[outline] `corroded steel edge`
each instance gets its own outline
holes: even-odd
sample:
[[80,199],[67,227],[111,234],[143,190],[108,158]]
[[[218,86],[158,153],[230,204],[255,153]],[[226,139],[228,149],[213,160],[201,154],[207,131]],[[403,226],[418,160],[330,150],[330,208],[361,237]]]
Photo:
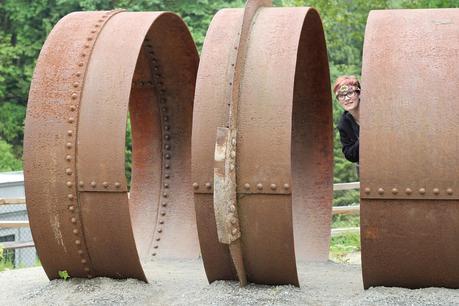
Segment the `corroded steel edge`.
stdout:
[[365,289],[374,286],[392,286],[412,288],[433,287],[459,288],[457,259],[459,255],[459,247],[457,236],[459,229],[459,179],[459,164],[458,155],[459,141],[458,124],[459,112],[457,79],[458,75],[459,9],[436,9],[432,10],[398,10],[372,11],[369,16],[365,34],[362,75],[361,136],[361,231],[363,284]]
[[[91,274],[86,273],[86,277],[97,276],[101,275],[120,278],[129,277],[133,277],[141,279],[146,280],[138,261],[138,257],[136,253],[135,244],[133,238],[130,239],[130,241],[121,241],[122,246],[124,242],[124,246],[116,247],[118,249],[123,252],[118,254],[123,260],[123,254],[127,254],[130,252],[129,258],[125,258],[129,261],[134,260],[130,263],[124,262],[127,267],[124,267],[125,271],[120,272],[119,266],[120,268],[124,264],[120,262],[119,264],[110,266],[111,263],[115,264],[116,261],[106,259],[111,256],[111,251],[107,247],[107,246],[103,244],[111,244],[110,240],[105,240],[109,237],[111,237],[111,233],[108,233],[108,237],[107,235],[99,237],[100,241],[95,244],[93,243],[93,248],[96,247],[91,254],[91,252],[78,251],[79,254],[82,258],[80,262],[84,264],[89,262],[85,257],[88,253],[88,258],[92,255],[93,259],[97,252],[98,258],[102,257],[103,262],[99,261],[100,266],[96,267],[95,272],[92,271]],[[177,34],[169,37],[175,37],[178,42],[178,46],[174,46],[175,50],[179,49],[183,46],[179,43],[183,42],[185,46],[189,49],[181,53],[177,52],[178,56],[178,61],[187,61],[191,62],[181,66],[185,68],[186,73],[178,79],[184,84],[176,84],[174,89],[180,88],[174,95],[179,101],[180,99],[185,103],[189,103],[188,106],[184,104],[182,109],[179,111],[184,112],[188,107],[189,111],[184,115],[185,123],[189,125],[188,129],[191,133],[191,115],[192,99],[194,91],[194,84],[197,66],[198,57],[197,56],[197,52],[191,37],[184,24],[179,18],[175,16],[175,17],[170,19],[174,22],[170,22],[173,28],[179,31],[183,31],[178,37],[181,39],[177,39]],[[86,232],[87,239],[92,239],[95,234],[96,237],[99,233],[97,232],[103,232],[105,229],[98,231],[97,227],[101,221],[100,219],[93,219],[98,216],[103,216],[103,212],[102,214],[95,212],[96,213],[91,213],[92,210],[99,209],[100,204],[96,202],[104,201],[104,199],[112,198],[109,201],[117,202],[116,198],[120,198],[115,195],[120,193],[124,191],[123,197],[127,200],[127,194],[124,189],[122,184],[125,180],[124,175],[124,163],[121,164],[123,178],[115,180],[113,184],[108,180],[104,183],[105,182],[95,184],[99,185],[103,185],[100,188],[104,188],[99,191],[99,187],[91,186],[91,193],[84,189],[85,184],[81,184],[80,193],[82,191],[81,195],[84,195],[84,200],[79,200],[79,204],[82,201],[87,203],[86,209],[83,207],[86,211],[85,220],[90,221],[88,226],[88,222],[83,223],[83,220],[78,220],[82,227],[78,231],[72,230],[75,235],[80,233]],[[42,235],[39,231],[46,227],[46,224],[41,224],[37,223],[40,227],[34,231],[34,225],[38,219],[34,215],[33,210],[35,209],[28,205],[29,212],[31,212],[30,216],[31,220],[31,225],[32,229],[39,253],[42,259],[43,265],[50,279],[58,277],[56,270],[62,270],[66,269],[71,276],[83,276],[84,274],[75,270],[72,266],[75,260],[71,259],[64,255],[59,257],[59,260],[56,260],[56,253],[52,252],[49,254],[48,250],[50,235]],[[176,152],[179,156],[178,159],[180,159],[183,154],[187,155],[186,151],[190,150],[189,149],[189,144],[186,143],[190,141],[188,140],[183,141],[183,137],[189,140],[189,133],[187,137],[186,133],[181,136],[179,134],[175,133],[178,137],[177,143],[174,143],[174,147],[179,147]],[[38,156],[31,150],[29,145],[31,133],[28,133],[26,137],[27,149],[27,154],[25,154],[26,165],[33,164],[30,160],[35,160],[40,158],[42,156]],[[129,213],[126,209],[126,213],[121,216],[125,220],[119,220],[124,224],[119,224],[120,227],[129,226],[124,230],[129,232],[124,235],[128,235],[129,237],[130,227]],[[186,162],[184,163],[178,163],[176,171],[182,172],[182,176],[187,177],[188,170],[186,170]],[[152,14],[147,17],[147,24],[144,24],[144,30],[146,33],[152,22],[156,18],[157,14]],[[31,102],[31,106],[28,110],[28,117],[31,117],[36,114],[34,111],[42,111],[39,105],[35,109],[35,104]],[[185,224],[190,222],[194,223],[194,215],[189,213],[187,218],[183,220],[176,221],[176,223]],[[108,17],[109,16],[101,15],[106,16],[98,20],[96,20],[95,27],[96,30],[91,30],[91,33],[97,33],[97,29],[101,28],[101,24],[106,17]],[[184,237],[184,240],[189,240],[188,244],[196,245],[196,241],[193,237],[193,231],[187,235],[190,237]],[[164,129],[162,135],[163,133],[164,137],[170,139],[170,135],[164,131],[170,130],[168,126],[167,128],[167,123],[165,123],[160,126]],[[189,252],[185,252],[185,254],[196,254],[192,257],[197,257],[197,251],[196,246],[189,248]],[[73,205],[68,207],[71,212],[76,210],[79,212],[80,218],[82,213],[81,210],[81,205],[76,208]],[[66,134],[68,137],[72,137],[77,136],[76,130],[68,130]],[[36,199],[30,193],[31,188],[27,188],[28,192],[28,199],[31,199],[30,202],[33,206],[33,199]],[[78,98],[80,92],[73,92],[71,95],[72,102]],[[169,187],[167,182],[161,180],[161,188],[166,189]],[[70,107],[70,111],[73,112],[80,110],[73,103]],[[74,82],[72,85],[73,88],[83,87],[81,83]],[[76,121],[75,117],[68,117],[68,123],[72,124]],[[171,158],[170,153],[165,152],[164,155],[164,160],[168,160]],[[179,196],[171,202],[183,202],[182,196]],[[77,55],[83,58],[89,58],[88,54],[85,52]],[[73,188],[74,184],[70,182],[66,182],[66,188]],[[75,145],[70,146],[68,142],[65,145],[66,150],[71,149]],[[78,239],[79,240],[75,240],[75,244],[79,247],[82,243],[82,241]],[[88,63],[79,63],[77,67],[86,67]],[[68,172],[66,169],[66,175],[70,175],[76,172],[71,169]],[[69,196],[66,198],[70,201],[76,200],[74,196]],[[71,161],[76,159],[74,157],[68,158],[70,155],[66,157],[67,162]],[[77,219],[72,217],[71,222],[73,224],[78,223]],[[172,103],[173,113],[175,113],[175,108],[174,99],[172,99]],[[167,20],[160,23],[165,23],[165,26],[168,26],[167,17],[161,19]],[[186,126],[180,127],[180,123],[177,128],[186,130],[188,128]],[[183,178],[172,178],[172,180],[179,181],[183,181]],[[191,190],[188,192],[183,192],[184,196],[185,195],[191,196]],[[45,251],[40,252],[40,245],[44,245]],[[31,168],[26,166],[26,173],[31,172]],[[32,175],[28,175],[29,180],[27,185],[29,187]],[[86,40],[89,42],[94,41],[94,37],[91,37]],[[81,77],[83,74],[80,72],[76,72],[77,77]],[[29,120],[28,131],[35,129],[30,128],[31,120]],[[112,217],[108,218],[107,221],[110,221],[113,216],[114,218],[113,212],[109,213]],[[123,144],[122,153],[122,158],[124,161],[124,146]],[[163,162],[165,168],[169,168],[167,162]],[[31,98],[34,92],[34,88],[32,85],[31,92]],[[176,26],[178,20],[181,25],[182,28]],[[174,209],[175,211],[179,208],[172,208],[172,215],[174,215]],[[96,228],[92,227],[92,231],[87,228],[95,225],[96,223]],[[182,87],[187,89],[181,93],[180,91]],[[132,68],[134,68],[137,54],[134,58],[134,64]],[[124,144],[124,133],[122,131],[123,136],[122,139],[122,143]],[[89,50],[89,45],[85,45],[84,48]],[[125,249],[130,249],[134,251],[125,252]],[[106,193],[107,189],[113,189],[112,192],[107,192]],[[182,252],[180,246],[176,252]],[[165,16],[172,16],[172,14],[162,14]],[[51,178],[45,176],[44,181]],[[184,144],[177,145],[181,140]],[[190,228],[184,229],[189,233]],[[167,43],[167,41],[162,40],[161,43]],[[58,112],[60,110],[59,105],[57,107]],[[88,185],[92,185],[88,179]],[[115,231],[118,229],[115,223]],[[177,241],[175,240],[171,242],[173,244]],[[125,125],[121,128],[124,131]],[[114,219],[113,222],[117,223],[116,219]],[[175,134],[172,130],[170,134]],[[177,187],[180,188],[180,183],[179,183]],[[79,13],[80,15],[88,13]],[[168,173],[162,173],[166,176]],[[187,203],[193,203],[188,200]],[[162,217],[164,215],[162,211],[161,213]],[[165,108],[166,104],[161,107]],[[188,246],[186,243],[185,250]],[[89,19],[85,18],[85,22]],[[172,70],[176,71],[176,67]],[[158,101],[162,101],[161,97]],[[167,146],[167,142],[166,140],[165,146]],[[42,254],[46,254],[46,256],[42,256]],[[50,260],[51,264],[47,264]],[[166,152],[169,149],[165,148]],[[162,205],[164,210],[165,205]],[[174,217],[180,218],[177,216],[171,216]],[[51,149],[51,153],[53,153],[52,148]],[[127,209],[127,202],[125,208]],[[156,208],[159,212],[158,206]],[[37,232],[39,237],[37,239]],[[51,44],[49,41],[46,43]],[[89,216],[90,219],[86,220]],[[175,237],[170,234],[169,236]],[[62,71],[66,71],[64,68]],[[100,191],[106,191],[101,193]],[[101,198],[101,195],[105,198]],[[90,215],[87,215],[89,211]],[[162,221],[156,221],[160,223]],[[62,261],[59,264],[58,261]],[[85,272],[88,272],[85,268]],[[155,68],[154,64],[152,67]],[[185,79],[187,77],[190,79]],[[120,184],[115,184],[118,182]],[[141,41],[138,43],[141,44]],[[56,71],[59,71],[57,68]],[[162,117],[165,118],[165,115]],[[100,97],[97,99],[98,101]],[[127,104],[127,100],[125,103]],[[132,232],[130,235],[132,236]],[[149,25],[148,23],[149,18]],[[58,26],[55,27],[58,28]],[[187,74],[190,73],[190,75]],[[101,98],[104,99],[104,97]],[[161,110],[164,111],[164,109]],[[87,197],[90,196],[90,198]],[[83,225],[86,224],[86,226]]]

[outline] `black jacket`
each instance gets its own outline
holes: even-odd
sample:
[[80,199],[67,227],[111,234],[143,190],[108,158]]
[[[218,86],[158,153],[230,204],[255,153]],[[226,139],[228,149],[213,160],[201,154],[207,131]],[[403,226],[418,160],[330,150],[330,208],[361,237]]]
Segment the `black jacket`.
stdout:
[[342,144],[342,151],[346,159],[352,162],[359,162],[359,126],[353,117],[349,112],[345,111],[342,115],[340,119],[337,127],[339,131],[340,135],[340,140]]

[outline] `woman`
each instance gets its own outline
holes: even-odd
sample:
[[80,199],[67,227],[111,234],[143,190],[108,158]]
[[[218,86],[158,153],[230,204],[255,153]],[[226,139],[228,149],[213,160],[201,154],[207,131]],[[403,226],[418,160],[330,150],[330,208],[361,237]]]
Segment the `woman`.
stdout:
[[340,134],[340,139],[342,146],[342,151],[346,159],[356,164],[357,169],[357,173],[359,176],[359,132],[360,128],[359,115],[360,93],[361,90],[359,82],[355,76],[340,76],[336,81],[333,89],[336,97],[344,111],[340,119],[337,127]]

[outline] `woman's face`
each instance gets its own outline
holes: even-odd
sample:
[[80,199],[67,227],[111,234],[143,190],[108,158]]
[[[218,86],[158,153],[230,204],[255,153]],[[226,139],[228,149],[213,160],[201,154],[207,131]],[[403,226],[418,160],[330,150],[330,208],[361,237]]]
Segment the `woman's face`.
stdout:
[[357,87],[348,85],[342,85],[336,94],[336,96],[340,104],[343,108],[344,110],[348,111],[357,110],[359,106],[360,98],[360,91]]

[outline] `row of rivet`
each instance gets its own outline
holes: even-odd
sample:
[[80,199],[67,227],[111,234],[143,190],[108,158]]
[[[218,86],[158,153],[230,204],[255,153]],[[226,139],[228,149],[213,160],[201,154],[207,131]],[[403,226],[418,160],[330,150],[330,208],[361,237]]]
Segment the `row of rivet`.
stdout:
[[[72,103],[69,108],[72,113],[76,111],[77,107],[80,103],[81,92],[84,79],[84,74],[80,69],[86,66],[89,59],[89,55],[92,49],[95,39],[101,28],[108,18],[118,11],[114,11],[110,13],[104,13],[90,31],[83,46],[83,50],[80,55],[82,59],[77,65],[77,70],[75,73],[75,79],[71,85],[72,88],[70,96]],[[74,202],[77,197],[76,191],[74,188],[72,193],[68,193],[67,198],[69,200],[68,209],[71,215],[70,220],[73,226],[72,232],[76,237],[74,242],[78,249],[77,252],[80,257],[80,261],[88,278],[92,277],[88,262],[89,258],[85,253],[80,233],[81,229],[81,222],[78,222],[78,216],[79,212],[76,209]],[[70,180],[65,183],[68,188],[73,188],[76,177],[73,169],[77,168],[74,159],[76,139],[74,134],[76,130],[76,121],[75,117],[71,116],[66,120],[70,126],[66,133],[68,141],[65,145],[68,153],[65,158],[67,162],[72,162],[70,167],[66,168],[65,172],[73,182]]]
[[161,206],[157,224],[156,225],[155,242],[153,246],[154,250],[151,256],[157,256],[157,251],[163,230],[163,226],[165,222],[163,218],[167,215],[165,209],[168,204],[167,200],[169,196],[168,191],[170,187],[170,182],[169,184],[170,176],[169,171],[171,167],[170,160],[172,157],[171,152],[171,142],[170,144],[171,137],[169,133],[170,129],[170,119],[168,113],[169,110],[167,106],[166,90],[160,65],[150,41],[147,37],[144,41],[144,46],[146,51],[149,56],[152,65],[153,81],[136,81],[135,85],[142,87],[153,87],[158,97],[160,105],[160,113],[163,141],[163,159],[162,161],[164,177],[162,178],[161,195]]
[[146,81],[142,80],[135,80],[132,82],[132,86],[136,88],[153,88],[155,84],[154,83],[154,82],[150,80]]
[[[436,195],[440,195],[442,191],[438,188],[433,188],[432,190],[432,194]],[[377,189],[377,193],[380,195],[384,195],[386,191],[385,190],[384,188],[380,187],[378,188]],[[427,192],[426,188],[419,188],[417,192],[421,195],[425,195]],[[394,187],[395,188],[392,188],[390,192],[394,195],[396,195],[400,193],[399,189]],[[413,189],[409,188],[406,188],[404,192],[405,194],[409,195],[413,194]],[[371,188],[367,187],[363,189],[365,194],[370,195],[372,191]],[[445,193],[448,195],[453,195],[453,189],[451,188],[446,188]]]
[[[272,182],[269,186],[270,189],[274,191],[280,189],[277,184],[273,183]],[[265,189],[265,187],[262,183],[258,183],[256,184],[255,185],[256,189],[261,191]],[[193,189],[198,190],[200,189],[200,184],[196,182],[192,183]],[[245,183],[243,186],[245,190],[249,191],[252,188],[250,184],[249,183]],[[212,184],[209,182],[208,182],[204,184],[204,185],[206,189],[211,190],[212,188]],[[286,183],[282,186],[284,190],[289,190],[290,188],[290,184]]]
[[[112,185],[117,189],[121,188],[121,183],[117,182],[112,183],[104,181],[101,184],[105,189],[109,189]],[[92,181],[88,184],[93,188],[95,188],[97,187],[97,183],[96,181]],[[79,185],[80,188],[84,188],[85,187],[85,183],[83,181],[79,181],[78,185]]]

